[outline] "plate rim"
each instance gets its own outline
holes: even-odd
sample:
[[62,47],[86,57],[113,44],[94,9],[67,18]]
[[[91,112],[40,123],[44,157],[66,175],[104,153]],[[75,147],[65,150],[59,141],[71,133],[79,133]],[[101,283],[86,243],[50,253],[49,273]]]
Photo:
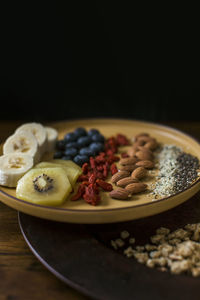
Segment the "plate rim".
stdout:
[[[18,198],[9,194],[1,189],[1,186],[0,189],[0,194],[4,194],[3,195],[11,198],[15,201],[26,205],[31,207],[31,206],[42,209],[43,210],[55,210],[64,212],[77,213],[75,212],[88,213],[111,212],[120,210],[125,210],[129,209],[138,208],[145,206],[153,205],[167,200],[180,194],[183,194],[195,186],[200,183],[200,176],[198,179],[187,188],[185,190],[175,193],[177,194],[172,195],[159,199],[149,202],[141,204],[137,204],[133,206],[124,207],[110,208],[103,209],[99,208],[97,210],[85,209],[80,209],[64,208],[51,206],[47,206],[29,202]],[[47,123],[55,126],[64,123],[77,122],[100,121],[117,121],[121,122],[125,121],[129,122],[133,122],[149,124],[155,126],[162,127],[171,131],[174,131],[187,137],[193,140],[200,146],[200,140],[197,138],[181,130],[174,128],[170,126],[155,122],[135,119],[123,118],[112,118],[107,117],[103,118],[81,118],[77,119],[61,120]]]

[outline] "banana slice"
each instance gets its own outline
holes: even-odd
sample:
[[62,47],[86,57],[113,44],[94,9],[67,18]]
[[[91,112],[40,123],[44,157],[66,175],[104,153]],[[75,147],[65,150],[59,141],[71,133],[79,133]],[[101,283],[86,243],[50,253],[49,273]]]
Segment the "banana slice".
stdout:
[[30,132],[21,130],[20,132],[14,134],[9,137],[8,137],[3,146],[3,154],[15,153],[20,154],[20,153],[29,155],[33,157],[34,163],[35,163],[39,162],[40,156],[40,154],[38,148],[38,143],[36,137]]
[[53,129],[55,128],[49,127],[45,127],[45,129],[47,133],[47,152],[51,152],[55,150],[56,142],[58,138],[58,134],[57,130]]
[[0,185],[6,186],[9,187],[16,187],[18,181],[27,171],[33,167],[33,159],[34,158],[29,155],[20,153],[9,153],[11,154],[7,154],[0,156]]
[[47,144],[47,134],[45,129],[43,125],[42,124],[33,122],[34,123],[26,123],[17,128],[16,131],[17,133],[23,130],[25,130],[31,132],[36,138],[38,143],[39,149],[41,156],[43,155],[46,150]]

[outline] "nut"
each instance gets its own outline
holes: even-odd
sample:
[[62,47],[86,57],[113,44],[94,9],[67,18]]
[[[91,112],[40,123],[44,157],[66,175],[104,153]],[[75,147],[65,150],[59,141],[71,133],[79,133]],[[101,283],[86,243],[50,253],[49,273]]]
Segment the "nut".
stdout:
[[120,171],[126,171],[131,172],[138,167],[134,164],[129,164],[131,165],[127,165],[121,166],[119,167]]
[[144,192],[142,191],[146,190],[147,186],[148,185],[143,183],[137,182],[139,183],[132,183],[126,186],[125,189],[126,190],[127,190],[132,194],[138,193],[140,192]]
[[127,154],[131,157],[135,155],[138,150],[137,146],[135,147],[133,146],[132,148],[128,149]]
[[140,147],[140,150],[135,153],[137,154],[135,154],[138,159],[143,160],[151,160],[149,161],[153,160],[153,155],[151,151],[146,148],[142,147]]
[[140,179],[146,176],[147,174],[147,170],[143,167],[138,167],[132,172],[131,177],[135,179]]
[[122,165],[127,165],[134,164],[139,160],[137,158],[133,156],[133,157],[122,158],[120,161],[121,166]]
[[144,147],[150,150],[155,150],[157,148],[158,144],[156,140],[152,138],[152,140],[151,140],[144,145]]
[[122,188],[116,188],[118,189],[113,189],[109,194],[111,198],[122,200],[123,200],[127,199],[129,195],[129,191]]
[[129,176],[130,177],[127,177],[123,178],[118,181],[117,182],[117,186],[124,187],[129,184],[131,183],[138,182],[138,179],[133,178]]
[[137,140],[138,141],[144,141],[142,142],[146,143],[152,140],[152,138],[148,135],[149,136],[145,135],[142,135],[138,137]]
[[154,163],[152,161],[148,160],[140,160],[142,161],[138,161],[135,165],[139,167],[143,167],[147,169],[150,169],[154,167]]
[[112,182],[115,183],[121,179],[130,175],[130,172],[126,171],[119,171],[113,175],[111,179]]
[[135,140],[136,140],[141,137],[146,136],[148,137],[150,135],[147,133],[140,133],[135,136]]

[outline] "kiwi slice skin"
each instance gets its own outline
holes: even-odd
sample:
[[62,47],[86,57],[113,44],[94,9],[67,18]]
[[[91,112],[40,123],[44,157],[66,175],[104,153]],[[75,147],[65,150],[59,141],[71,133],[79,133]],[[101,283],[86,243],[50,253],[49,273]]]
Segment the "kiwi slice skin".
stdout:
[[[16,194],[17,198],[36,204],[42,205],[53,206],[58,206],[63,204],[72,191],[72,187],[69,180],[67,175],[64,169],[60,167],[56,167],[54,168],[44,168],[32,169],[25,174],[18,182],[16,189]],[[35,188],[34,182],[39,176],[43,177],[43,173],[51,179],[52,187],[45,191],[41,191]]]

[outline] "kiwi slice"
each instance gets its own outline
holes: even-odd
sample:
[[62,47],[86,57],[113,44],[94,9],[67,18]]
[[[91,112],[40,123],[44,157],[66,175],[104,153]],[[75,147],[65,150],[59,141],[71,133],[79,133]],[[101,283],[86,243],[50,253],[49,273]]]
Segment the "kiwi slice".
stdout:
[[18,182],[16,189],[16,194],[17,198],[30,202],[37,204],[43,205],[54,206],[58,206],[62,204],[66,199],[72,190],[72,187],[68,178],[66,171],[61,167],[56,167],[52,168],[40,168],[32,169],[25,174]]
[[79,170],[80,174],[82,173],[82,170],[80,166],[79,166],[71,160],[56,159],[52,159],[54,160],[51,160],[51,162],[58,163],[67,167],[71,167],[76,169]]
[[65,164],[58,162],[61,160],[53,160],[49,162],[48,161],[44,162],[41,162],[35,165],[34,168],[46,168],[62,167],[66,172],[69,180],[72,186],[73,187],[74,187],[77,180],[80,174],[82,174],[82,169],[74,163],[71,161],[73,163]]

